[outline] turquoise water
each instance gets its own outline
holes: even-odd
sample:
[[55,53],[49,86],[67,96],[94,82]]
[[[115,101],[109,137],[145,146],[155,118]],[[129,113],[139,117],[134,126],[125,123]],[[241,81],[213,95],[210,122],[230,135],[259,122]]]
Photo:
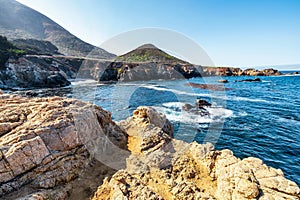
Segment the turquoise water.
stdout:
[[[281,76],[277,77],[260,77],[262,82],[235,82],[235,80],[240,80],[253,77],[225,77],[229,82],[222,91],[213,91],[197,88],[193,88],[188,85],[189,82],[201,84],[218,84],[217,80],[221,77],[199,78],[183,80],[139,82],[111,85],[104,85],[98,84],[92,81],[80,81],[74,82],[72,88],[66,88],[60,93],[68,96],[92,102],[112,112],[114,120],[121,120],[131,115],[132,111],[142,105],[153,106],[160,111],[165,113],[175,126],[175,137],[189,142],[194,141],[201,143],[208,141],[214,143],[217,149],[222,149],[227,148],[233,151],[236,156],[243,158],[251,156],[260,158],[268,165],[273,167],[282,169],[286,177],[300,184],[300,80],[300,76]],[[181,106],[185,103],[194,104],[198,98],[209,100],[213,104],[213,108],[209,108],[210,116],[200,116],[182,111]]]

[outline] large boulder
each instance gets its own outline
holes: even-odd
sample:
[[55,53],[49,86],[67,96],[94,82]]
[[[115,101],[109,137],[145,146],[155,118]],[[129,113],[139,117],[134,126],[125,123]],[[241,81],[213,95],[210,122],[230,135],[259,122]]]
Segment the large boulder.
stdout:
[[[120,149],[126,149],[127,141],[126,133],[121,129],[112,121],[110,113],[99,107],[72,99],[67,99],[58,97],[44,98],[35,98],[29,99],[14,95],[0,94],[0,199],[15,199],[19,198],[32,199],[87,199],[101,183],[105,176],[109,176],[114,170],[95,160],[93,156],[99,154],[99,149],[103,154],[107,153],[103,149],[105,144],[115,145]],[[94,143],[98,140],[104,141],[101,143]],[[122,160],[117,158],[118,162]]]
[[[112,199],[198,199],[212,200],[216,199],[229,200],[234,199],[238,200],[255,199],[288,199],[295,200],[300,198],[300,190],[296,183],[285,179],[281,170],[272,168],[265,165],[262,160],[255,158],[246,158],[242,160],[234,156],[231,150],[215,150],[213,145],[209,143],[201,144],[194,142],[190,144],[171,138],[173,129],[162,127],[170,127],[168,122],[163,115],[156,112],[153,108],[145,107],[139,107],[133,114],[133,116],[118,124],[128,132],[128,146],[132,154],[127,160],[127,164],[126,169],[119,170],[112,178],[107,178],[94,195],[93,200]],[[162,123],[156,122],[159,118]]]

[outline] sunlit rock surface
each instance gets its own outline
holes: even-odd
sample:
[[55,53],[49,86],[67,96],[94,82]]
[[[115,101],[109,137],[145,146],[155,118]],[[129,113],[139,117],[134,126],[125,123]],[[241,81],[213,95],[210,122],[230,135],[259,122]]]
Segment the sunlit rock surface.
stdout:
[[240,159],[234,156],[231,150],[215,150],[211,143],[201,144],[194,142],[190,144],[173,138],[174,130],[173,126],[164,115],[149,107],[140,107],[133,112],[133,116],[116,124],[111,118],[111,114],[99,107],[76,100],[57,97],[45,98],[26,98],[15,95],[2,94],[0,90],[0,199],[117,199],[234,199],[238,200],[242,199],[300,199],[300,188],[293,182],[285,178],[281,170],[268,167],[258,158],[251,158]]

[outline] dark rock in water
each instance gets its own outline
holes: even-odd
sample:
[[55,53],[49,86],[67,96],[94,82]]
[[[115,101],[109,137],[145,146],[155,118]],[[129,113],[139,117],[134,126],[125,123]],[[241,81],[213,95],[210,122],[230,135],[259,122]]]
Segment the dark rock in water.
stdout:
[[236,82],[259,82],[262,80],[260,78],[257,78],[253,79],[249,79],[239,80],[234,81]]
[[54,75],[49,75],[51,76],[47,77],[47,85],[49,85],[51,87],[62,87],[70,85],[70,82],[67,80],[66,80],[64,76],[63,76],[59,73],[58,73]]
[[206,107],[210,107],[213,105],[211,103],[207,102],[207,101],[202,99],[198,99],[196,103],[196,106],[199,108],[203,108],[204,106]]
[[187,104],[186,104],[182,106],[182,110],[195,114],[202,116],[209,115],[209,112],[203,107],[211,107],[211,104],[208,102],[202,99],[201,99],[197,100],[197,101],[195,105]]
[[182,109],[185,111],[189,111],[193,108],[195,108],[190,104],[184,104],[186,105],[182,106]]
[[228,80],[224,79],[222,79],[217,81],[220,83],[228,83]]
[[232,90],[231,88],[227,88],[225,87],[221,84],[205,84],[191,83],[187,83],[186,85],[196,88],[208,90],[217,91],[223,91]]
[[25,93],[26,96],[35,97],[37,97],[39,94],[37,92],[27,91]]

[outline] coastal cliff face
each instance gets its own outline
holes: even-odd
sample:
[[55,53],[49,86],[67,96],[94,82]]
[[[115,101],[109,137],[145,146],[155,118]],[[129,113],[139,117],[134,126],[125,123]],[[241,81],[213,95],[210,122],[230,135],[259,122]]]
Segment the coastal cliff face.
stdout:
[[156,63],[152,62],[148,63],[132,63],[120,62],[102,61],[90,59],[86,59],[58,56],[47,56],[29,55],[18,58],[11,58],[6,64],[6,68],[0,70],[0,88],[5,89],[20,87],[20,88],[41,87],[62,87],[70,85],[70,82],[66,79],[83,78],[87,78],[96,80],[102,82],[118,82],[141,81],[154,80],[161,79],[165,80],[176,79],[187,79],[195,77],[216,76],[267,76],[282,75],[278,70],[270,69],[260,70],[260,71],[253,69],[242,70],[238,68],[204,67],[200,66],[188,65]]
[[0,70],[0,88],[5,89],[19,88],[42,87],[62,87],[70,85],[70,83],[67,79],[67,75],[61,68],[56,66],[49,63],[47,59],[37,58],[31,58],[22,57],[18,58],[10,58],[6,64],[5,68]]
[[[88,199],[92,196],[94,200],[103,199],[227,199],[300,199],[300,188],[293,182],[285,179],[281,170],[268,167],[259,158],[250,158],[240,159],[234,156],[230,150],[215,150],[212,144],[186,143],[173,138],[174,128],[164,115],[149,107],[140,107],[134,111],[133,116],[117,124],[112,121],[110,113],[97,106],[71,99],[57,97],[29,99],[15,95],[3,94],[0,90],[0,198],[9,199]],[[113,169],[96,160],[97,149],[102,151],[105,147],[96,142],[104,137],[108,138],[120,150],[128,151],[127,157],[114,157],[112,151],[107,155],[117,162],[125,165],[118,171]],[[95,143],[94,149],[90,149],[90,143]]]
[[135,81],[162,79],[168,80],[171,79],[178,79],[208,76],[276,76],[281,74],[278,70],[270,69],[261,70],[249,69],[244,70],[244,71],[239,68],[223,67],[206,67],[193,65],[173,64],[159,63],[153,62],[137,63],[115,62],[100,62],[88,60],[84,60],[79,72],[79,76],[85,78],[92,78],[101,82],[118,81],[122,82]]
[[203,67],[203,76],[277,76],[282,75],[280,71],[273,69],[269,69],[257,70],[252,68],[243,70],[239,68],[227,67]]

